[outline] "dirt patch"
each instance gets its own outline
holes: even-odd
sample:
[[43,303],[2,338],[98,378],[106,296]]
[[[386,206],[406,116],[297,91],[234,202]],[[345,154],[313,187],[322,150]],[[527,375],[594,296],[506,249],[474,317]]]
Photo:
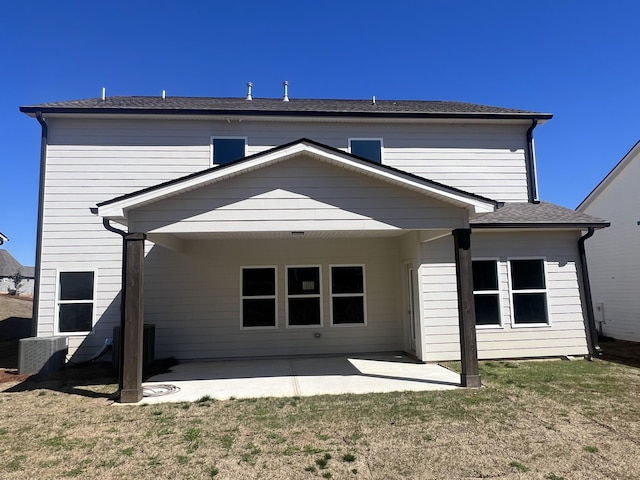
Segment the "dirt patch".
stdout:
[[0,369],[0,384],[4,384],[9,383],[17,384],[27,379],[31,375],[27,374],[18,374],[17,369]]
[[0,321],[13,317],[30,318],[32,317],[33,303],[33,299],[30,297],[12,296],[4,294],[0,294]]

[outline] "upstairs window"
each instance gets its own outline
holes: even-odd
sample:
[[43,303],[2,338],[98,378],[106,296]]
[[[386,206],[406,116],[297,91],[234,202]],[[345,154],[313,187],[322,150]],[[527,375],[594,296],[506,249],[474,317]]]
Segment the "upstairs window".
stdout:
[[498,262],[494,260],[474,260],[472,263],[473,279],[473,289],[476,317],[476,325],[481,326],[501,326],[501,320],[500,299],[498,273]]
[[364,266],[331,266],[331,312],[333,325],[366,325],[365,283]]
[[510,275],[513,317],[514,325],[549,325],[545,268],[544,259],[510,259]]
[[58,332],[68,334],[87,334],[92,330],[94,318],[94,294],[95,272],[91,271],[75,271],[71,272],[59,272],[58,295],[57,302]]
[[276,328],[276,271],[275,267],[242,267],[242,291],[241,308],[242,328]]
[[224,165],[243,158],[246,156],[246,143],[247,139],[244,137],[211,137],[211,151],[212,165]]
[[369,139],[365,138],[361,139],[353,138],[349,139],[350,153],[357,156],[379,163],[382,161],[382,139]]

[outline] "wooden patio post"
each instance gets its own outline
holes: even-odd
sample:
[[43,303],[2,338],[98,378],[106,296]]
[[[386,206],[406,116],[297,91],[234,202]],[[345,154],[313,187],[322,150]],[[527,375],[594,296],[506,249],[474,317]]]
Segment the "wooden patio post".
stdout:
[[459,318],[460,344],[462,370],[461,379],[462,386],[476,388],[481,386],[481,379],[479,373],[477,349],[475,307],[473,292],[473,279],[471,249],[471,229],[455,229],[452,233],[454,237]]
[[143,330],[143,316],[144,294],[143,282],[144,276],[144,247],[146,235],[141,233],[129,233],[124,236],[125,252],[124,259],[126,263],[123,267],[125,271],[123,288],[124,298],[124,323],[122,335],[122,356],[120,377],[122,382],[120,396],[120,403],[135,403],[143,399],[142,378]]

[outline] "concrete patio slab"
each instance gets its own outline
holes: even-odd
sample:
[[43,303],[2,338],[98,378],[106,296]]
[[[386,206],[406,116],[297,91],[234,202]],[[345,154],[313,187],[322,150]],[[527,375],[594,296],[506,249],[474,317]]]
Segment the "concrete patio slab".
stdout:
[[351,393],[356,394],[401,391],[416,391],[439,390],[460,388],[460,375],[438,365],[418,363],[403,355],[384,354],[331,357],[241,360],[180,363],[172,367],[170,372],[154,376],[144,383],[145,397],[141,403],[192,402],[206,396],[219,400],[235,398],[285,397]]

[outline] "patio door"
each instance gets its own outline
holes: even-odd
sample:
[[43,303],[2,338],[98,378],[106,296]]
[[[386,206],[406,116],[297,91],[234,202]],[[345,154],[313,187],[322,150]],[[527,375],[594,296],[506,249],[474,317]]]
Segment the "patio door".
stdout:
[[406,312],[405,316],[407,325],[408,341],[408,346],[411,352],[416,352],[416,336],[417,330],[416,325],[415,292],[416,292],[415,288],[414,267],[410,262],[405,265],[405,295],[404,295],[406,304],[405,307]]

